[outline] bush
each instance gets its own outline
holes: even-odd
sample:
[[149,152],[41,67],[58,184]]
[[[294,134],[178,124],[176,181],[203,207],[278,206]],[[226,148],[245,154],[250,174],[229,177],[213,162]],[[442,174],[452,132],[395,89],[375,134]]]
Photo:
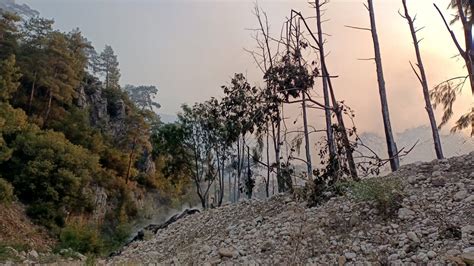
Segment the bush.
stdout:
[[130,225],[126,224],[122,224],[114,225],[109,224],[105,225],[102,231],[102,235],[104,246],[103,250],[106,254],[117,250],[125,244],[130,237],[131,233],[131,229]]
[[[14,144],[15,150],[6,168],[17,195],[22,202],[31,206],[28,213],[42,224],[49,226],[56,220],[56,214],[67,213],[81,213],[90,211],[92,203],[91,196],[84,189],[99,172],[100,166],[98,157],[92,154],[87,150],[68,141],[63,134],[51,131],[44,131],[33,130],[24,132],[16,137]],[[60,220],[57,225],[62,226]]]
[[13,187],[9,182],[2,178],[0,178],[0,203],[11,203],[14,199],[14,191]]
[[71,249],[77,252],[84,254],[100,254],[103,249],[103,243],[100,236],[99,232],[93,227],[88,225],[82,225],[78,223],[73,223],[68,225],[61,231],[59,249]]
[[48,202],[46,203],[43,202],[39,203],[34,203],[28,206],[26,212],[29,217],[35,222],[44,226],[49,229],[53,230],[57,233],[57,229],[64,226],[65,221],[64,220],[65,215],[64,212],[59,211],[55,204]]
[[390,216],[394,214],[400,208],[401,202],[403,197],[401,189],[401,184],[398,182],[393,180],[375,179],[369,179],[358,182],[354,182],[350,185],[350,189],[352,193],[356,200],[363,201],[371,201],[375,203],[376,207],[380,213],[386,216]]

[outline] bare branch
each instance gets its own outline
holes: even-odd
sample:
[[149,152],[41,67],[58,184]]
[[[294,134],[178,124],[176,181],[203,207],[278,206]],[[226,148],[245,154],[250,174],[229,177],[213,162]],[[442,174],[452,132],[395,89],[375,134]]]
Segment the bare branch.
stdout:
[[370,28],[360,27],[352,26],[348,25],[344,25],[345,27],[358,30],[371,31],[371,30]]
[[444,16],[438,7],[434,2],[433,4],[434,6],[440,15],[447,29],[450,34],[452,39],[458,50],[461,56],[465,59],[466,59],[466,53],[462,48],[459,43],[456,37],[456,36],[449,26]]

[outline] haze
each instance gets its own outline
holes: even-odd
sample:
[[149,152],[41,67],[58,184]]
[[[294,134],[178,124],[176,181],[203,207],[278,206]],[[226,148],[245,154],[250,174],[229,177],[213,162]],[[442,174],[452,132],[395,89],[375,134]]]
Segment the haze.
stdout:
[[[246,73],[249,80],[257,85],[262,84],[261,74],[250,55],[243,48],[252,49],[256,46],[248,28],[255,28],[257,23],[252,11],[255,3],[251,1],[202,1],[182,0],[178,1],[144,0],[27,0],[18,2],[26,3],[40,12],[42,16],[55,19],[57,27],[66,31],[78,27],[100,52],[105,44],[112,45],[119,57],[123,84],[156,84],[160,90],[158,101],[162,106],[160,113],[173,114],[179,111],[181,104],[203,101],[213,96],[221,95],[220,86],[229,82],[234,73],[241,72]],[[363,0],[345,1],[332,0],[327,7],[325,29],[327,36],[328,63],[331,73],[340,76],[335,82],[338,98],[343,100],[356,111],[356,121],[359,131],[383,132],[374,63],[357,59],[373,57],[373,48],[369,33],[348,28],[343,25],[368,26],[368,14]],[[427,124],[428,119],[424,109],[421,88],[409,65],[409,61],[415,61],[411,39],[406,22],[397,13],[401,6],[401,0],[377,0],[375,4],[393,128],[397,133],[416,126]],[[418,36],[424,38],[421,47],[431,86],[454,76],[466,75],[460,58],[453,58],[457,53],[432,3],[437,3],[446,15],[450,17],[450,11],[446,10],[449,0],[410,0],[411,14],[418,14],[416,23],[418,27],[427,27]],[[267,12],[273,36],[278,36],[282,23],[292,8],[301,11],[307,16],[313,16],[313,11],[305,1],[279,1],[261,0],[258,4]],[[455,106],[457,116],[467,111],[472,103],[471,93],[467,85]],[[317,123],[322,114],[312,114],[313,125]],[[318,83],[314,92],[321,91]]]

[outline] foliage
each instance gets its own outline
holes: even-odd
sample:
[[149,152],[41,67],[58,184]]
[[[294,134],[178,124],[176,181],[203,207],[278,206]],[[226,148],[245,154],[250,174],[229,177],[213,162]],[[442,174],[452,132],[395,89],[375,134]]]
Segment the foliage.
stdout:
[[99,73],[105,77],[105,89],[117,89],[121,86],[119,84],[120,74],[119,63],[117,57],[114,52],[111,46],[106,45],[104,49],[100,55],[97,61],[98,62],[97,67]]
[[17,90],[20,84],[18,81],[21,76],[19,69],[16,65],[16,59],[14,53],[6,59],[0,62],[0,101],[8,101]]
[[369,201],[374,202],[376,207],[380,213],[386,216],[390,216],[396,213],[396,212],[400,207],[403,196],[400,182],[395,180],[377,179],[373,178],[371,179],[366,179],[359,182],[352,182],[350,189],[352,193],[356,200],[363,201]]
[[0,203],[11,203],[14,199],[14,189],[13,187],[9,182],[2,178],[0,178]]
[[314,79],[318,74],[317,68],[311,73],[306,66],[300,63],[301,59],[300,51],[293,53],[289,53],[282,57],[281,61],[267,71],[264,78],[268,82],[269,86],[277,88],[277,91],[283,95],[285,100],[288,101],[290,96],[294,98],[300,96],[300,93],[307,90],[312,87],[314,83]]
[[104,248],[104,244],[97,229],[89,225],[84,225],[77,222],[69,223],[64,229],[62,229],[59,237],[60,241],[59,248],[62,249],[71,249],[75,251],[79,252],[83,254],[90,254],[88,253],[100,254]]
[[99,171],[98,157],[81,147],[74,145],[67,140],[63,134],[51,131],[38,131],[33,129],[18,135],[14,143],[15,150],[8,166],[9,172],[9,179],[16,188],[16,192],[21,200],[35,206],[28,212],[49,226],[62,224],[55,221],[55,214],[89,211],[92,209],[90,198],[83,190],[88,184],[93,176],[97,175]]
[[158,93],[158,89],[154,86],[143,86],[145,85],[139,86],[127,85],[123,88],[129,95],[130,98],[136,105],[140,110],[147,110],[152,111],[156,108],[157,109],[161,107],[154,99]]

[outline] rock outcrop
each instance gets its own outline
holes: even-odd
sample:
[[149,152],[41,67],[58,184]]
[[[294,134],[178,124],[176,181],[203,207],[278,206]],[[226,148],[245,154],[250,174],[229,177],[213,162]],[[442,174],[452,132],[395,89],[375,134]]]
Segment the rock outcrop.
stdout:
[[413,164],[403,167],[397,172],[383,178],[397,181],[401,184],[403,195],[399,210],[391,218],[383,217],[373,203],[356,201],[350,193],[332,199],[318,207],[308,208],[305,202],[298,202],[288,195],[276,195],[267,200],[252,200],[205,211],[186,217],[158,231],[150,240],[131,243],[119,256],[109,259],[108,263],[151,263],[182,265],[196,264],[201,265],[233,265],[238,264],[291,265],[302,264],[325,265],[351,265],[362,263],[398,265],[410,263],[419,264],[471,264],[474,252],[474,152],[468,155],[444,160]]

